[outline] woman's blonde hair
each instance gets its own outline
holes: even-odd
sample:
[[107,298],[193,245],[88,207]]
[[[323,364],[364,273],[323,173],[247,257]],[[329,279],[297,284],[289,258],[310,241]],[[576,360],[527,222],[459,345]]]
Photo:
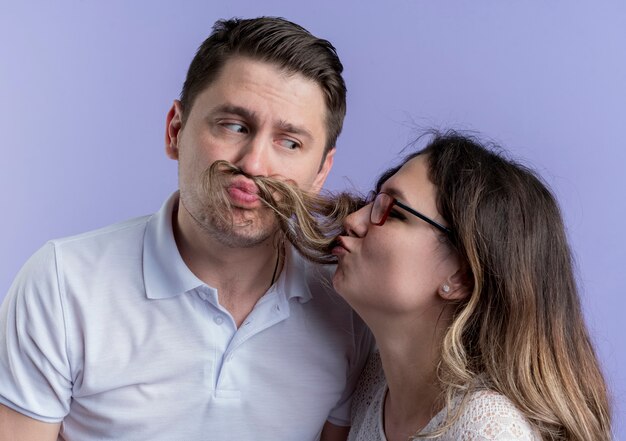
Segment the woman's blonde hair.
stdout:
[[439,374],[447,392],[448,403],[460,392],[465,392],[477,375],[485,375],[489,387],[509,398],[546,440],[569,440],[586,441],[611,439],[610,410],[606,385],[584,321],[574,274],[572,259],[560,210],[554,197],[545,184],[530,170],[481,145],[477,140],[451,132],[435,137],[426,148],[417,153],[427,158],[431,180],[437,188],[438,209],[454,231],[452,242],[460,256],[467,264],[473,287],[471,295],[457,307],[457,313],[444,339]]
[[[454,305],[456,312],[444,338],[438,372],[448,409],[452,409],[455,397],[465,397],[450,415],[443,427],[429,436],[443,432],[460,415],[479,375],[491,389],[510,399],[545,440],[567,440],[586,441],[611,439],[610,412],[607,388],[584,321],[573,270],[573,264],[558,204],[546,185],[528,168],[506,159],[493,148],[486,148],[475,139],[452,132],[435,134],[426,148],[407,157],[401,165],[386,172],[379,181],[377,189],[407,161],[418,155],[426,155],[431,179],[437,189],[438,208],[453,232],[447,239],[465,263],[473,292],[461,303]],[[275,212],[283,233],[304,256],[314,261],[327,263],[335,261],[329,251],[346,215],[365,204],[362,197],[345,194],[321,197],[307,194],[283,181],[261,178],[260,195]]]
[[233,222],[230,216],[230,200],[225,190],[230,176],[243,174],[257,186],[259,198],[263,204],[274,212],[279,227],[280,239],[285,238],[306,258],[319,264],[329,264],[336,263],[336,258],[330,252],[335,239],[342,231],[342,220],[363,205],[362,198],[347,193],[329,194],[321,196],[300,190],[294,183],[276,177],[250,176],[228,161],[218,159],[205,172],[203,178],[204,190],[209,199],[207,205],[214,208],[214,213],[224,226]]

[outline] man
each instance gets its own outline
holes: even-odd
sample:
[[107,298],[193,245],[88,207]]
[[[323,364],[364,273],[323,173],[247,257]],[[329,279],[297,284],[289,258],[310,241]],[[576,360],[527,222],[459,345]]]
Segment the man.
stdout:
[[[369,349],[371,336],[353,312],[327,288],[320,271],[279,240],[274,215],[260,203],[251,176],[271,176],[293,181],[303,189],[319,192],[330,170],[345,111],[345,87],[341,76],[342,66],[332,46],[291,22],[273,18],[219,21],[192,61],[180,98],[166,115],[166,154],[179,162],[179,189],[155,215],[128,221],[89,233],[48,243],[26,263],[10,290],[0,310],[0,439],[145,440],[255,439],[290,440],[346,438],[351,394]],[[228,160],[242,172],[227,178],[225,188],[207,188],[206,171],[215,160]],[[230,207],[226,216],[210,203],[213,191],[226,194]]]

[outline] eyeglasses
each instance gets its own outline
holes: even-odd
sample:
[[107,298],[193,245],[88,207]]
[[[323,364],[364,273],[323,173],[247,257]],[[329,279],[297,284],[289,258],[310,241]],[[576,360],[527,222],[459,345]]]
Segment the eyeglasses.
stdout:
[[397,200],[397,199],[388,194],[383,192],[380,192],[374,196],[370,216],[370,221],[373,225],[382,226],[387,219],[394,205],[396,205],[433,226],[443,232],[449,235],[453,232],[450,229],[446,227]]

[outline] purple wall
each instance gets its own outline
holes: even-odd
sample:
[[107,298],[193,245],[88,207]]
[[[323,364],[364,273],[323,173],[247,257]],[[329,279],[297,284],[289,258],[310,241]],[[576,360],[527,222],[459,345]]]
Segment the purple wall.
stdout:
[[542,174],[561,201],[578,267],[585,312],[615,400],[615,439],[626,439],[626,373],[626,327],[621,308],[626,307],[626,238],[623,225],[626,212],[625,148],[622,134],[626,121],[626,4],[618,1],[432,2],[398,0],[384,7],[353,1],[280,2],[276,1],[157,1],[149,2],[64,0],[52,2],[3,2],[0,6],[0,138],[3,144],[0,165],[0,203],[3,208],[0,233],[0,300],[24,260],[48,239],[73,234],[157,210],[164,198],[176,188],[176,164],[166,159],[163,145],[165,113],[180,90],[189,61],[217,18],[237,16],[282,15],[334,42],[344,63],[349,93],[348,115],[328,188],[339,189],[349,185],[367,191],[376,175],[397,159],[399,150],[412,138],[416,126],[454,127],[479,131],[499,142]]

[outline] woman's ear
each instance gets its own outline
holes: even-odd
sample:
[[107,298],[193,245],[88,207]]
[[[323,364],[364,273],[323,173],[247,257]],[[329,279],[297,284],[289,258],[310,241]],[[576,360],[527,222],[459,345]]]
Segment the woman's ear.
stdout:
[[445,280],[439,287],[438,292],[439,296],[446,300],[461,300],[470,295],[473,288],[473,284],[467,270],[463,267],[461,267],[452,275]]

